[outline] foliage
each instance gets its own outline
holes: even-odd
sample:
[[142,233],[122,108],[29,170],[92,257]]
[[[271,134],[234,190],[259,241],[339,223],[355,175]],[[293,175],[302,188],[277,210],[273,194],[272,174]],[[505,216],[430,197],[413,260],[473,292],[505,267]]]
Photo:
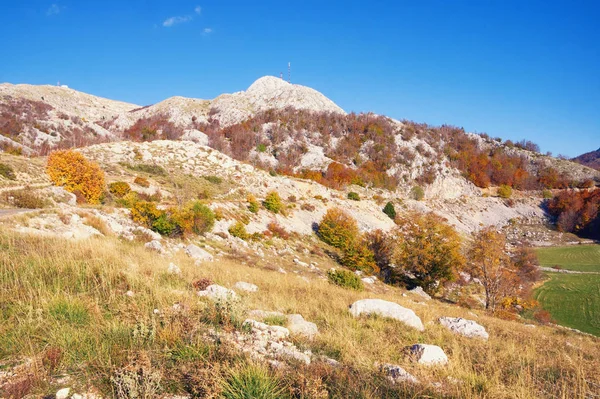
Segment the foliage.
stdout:
[[347,194],[347,198],[351,200],[358,201],[360,201],[360,197],[358,193],[354,192],[350,192]]
[[158,209],[155,203],[146,201],[139,201],[134,203],[131,209],[131,216],[134,221],[141,224],[162,235],[171,236],[186,236],[192,234],[203,234],[211,230],[214,225],[215,219],[215,215],[213,211],[205,205],[198,201],[194,201],[181,208],[172,207],[165,210]]
[[144,173],[151,174],[149,175],[166,176],[168,172],[162,166],[154,164],[131,164],[125,163],[122,165],[131,170]]
[[349,288],[355,290],[360,291],[364,290],[364,285],[362,281],[359,276],[352,272],[345,270],[340,270],[330,269],[327,273],[328,279],[331,283],[342,287]]
[[248,206],[248,210],[253,213],[258,213],[259,209],[260,209],[260,205],[255,196],[251,194],[247,197]]
[[424,197],[425,194],[423,188],[419,186],[414,186],[411,190],[411,196],[414,200],[421,201]]
[[593,190],[569,190],[563,191],[547,202],[547,206],[549,213],[556,218],[556,223],[559,230],[563,231],[576,233],[593,238],[600,238],[600,188]]
[[126,182],[118,181],[120,182],[115,182],[108,184],[109,192],[119,198],[121,198],[131,192],[131,188],[129,184]]
[[279,379],[271,375],[266,368],[256,365],[248,365],[242,368],[230,371],[229,375],[224,384],[222,395],[224,399],[284,399],[289,398],[285,388]]
[[[435,292],[438,287],[438,282],[442,284],[447,281],[453,280],[457,272],[462,269],[465,261],[461,251],[461,239],[454,229],[443,221],[440,217],[432,213],[424,214],[412,212],[396,219],[398,226],[395,232],[397,238],[394,247],[392,258],[397,267],[386,270],[392,283],[403,282],[409,285],[417,285],[429,292]],[[402,273],[408,273],[413,276],[410,277]]]
[[383,209],[383,213],[385,213],[390,219],[394,220],[396,217],[396,211],[394,206],[392,202],[387,202]]
[[516,286],[516,276],[512,267],[510,259],[506,252],[506,241],[504,235],[498,232],[492,227],[488,227],[474,234],[473,241],[468,251],[468,264],[467,269],[471,276],[480,279],[485,291],[486,301],[485,308],[494,311],[499,302],[505,297],[512,294]]
[[274,235],[272,236],[278,237],[282,239],[287,240],[290,238],[290,233],[286,231],[283,227],[276,222],[272,220],[267,226],[268,231]]
[[242,222],[238,221],[230,227],[229,226],[228,232],[234,237],[236,237],[245,240],[249,238],[250,236],[246,230],[245,226]]
[[223,179],[221,177],[212,175],[203,175],[202,178],[210,182],[211,183],[218,185],[223,183]]
[[510,186],[503,184],[498,189],[497,193],[499,197],[504,198],[506,199],[511,197],[512,195],[512,189]]
[[142,187],[146,188],[150,187],[150,183],[146,178],[139,176],[137,176],[134,180],[134,184],[136,184]]
[[51,153],[48,158],[46,170],[50,178],[55,185],[62,186],[67,190],[71,192],[78,192],[88,203],[93,204],[99,203],[104,189],[105,183],[104,174],[97,164],[85,158],[81,153],[71,150],[59,150]]
[[263,153],[267,150],[267,146],[265,144],[261,143],[259,144],[258,144],[256,148],[257,152]]
[[0,192],[0,198],[4,202],[16,208],[31,209],[45,208],[48,204],[48,201],[38,195],[28,188],[23,189],[6,191],[4,192]]
[[378,229],[367,233],[365,238],[368,246],[373,254],[373,258],[378,268],[385,274],[389,274],[390,266],[393,256],[395,244],[395,239],[388,234],[380,229]]
[[157,114],[151,116],[138,119],[133,125],[124,131],[125,138],[134,141],[151,141],[161,139],[175,140],[184,134],[183,129],[178,127],[170,121],[168,115],[162,114]]
[[0,163],[0,176],[10,180],[15,180],[16,176],[12,167],[9,165],[2,163]]
[[354,219],[342,210],[338,208],[329,208],[318,226],[318,235],[320,239],[326,243],[344,251],[352,247],[359,237],[358,225]]
[[274,213],[278,213],[282,210],[283,206],[282,200],[281,199],[279,195],[276,191],[272,191],[267,194],[267,195],[264,200],[263,205],[266,209]]

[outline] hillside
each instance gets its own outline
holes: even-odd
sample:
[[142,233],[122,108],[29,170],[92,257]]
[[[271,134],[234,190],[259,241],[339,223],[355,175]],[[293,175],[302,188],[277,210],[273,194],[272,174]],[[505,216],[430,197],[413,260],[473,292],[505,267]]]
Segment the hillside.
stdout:
[[572,159],[572,161],[577,162],[581,164],[595,169],[600,170],[600,149],[588,152]]

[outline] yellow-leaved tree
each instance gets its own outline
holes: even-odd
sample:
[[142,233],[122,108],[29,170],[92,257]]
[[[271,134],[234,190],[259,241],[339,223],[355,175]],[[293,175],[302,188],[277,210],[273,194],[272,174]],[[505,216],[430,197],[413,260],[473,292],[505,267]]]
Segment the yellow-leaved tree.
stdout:
[[80,198],[91,204],[96,204],[100,202],[105,186],[105,182],[104,173],[96,163],[89,160],[80,153],[73,150],[59,150],[51,153],[48,158],[46,170],[50,178],[55,185],[64,187],[66,190],[76,194]]

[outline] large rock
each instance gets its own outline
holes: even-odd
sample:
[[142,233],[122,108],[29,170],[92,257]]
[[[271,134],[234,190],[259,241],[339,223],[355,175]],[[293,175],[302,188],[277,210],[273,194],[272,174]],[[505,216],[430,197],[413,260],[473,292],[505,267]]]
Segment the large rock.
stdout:
[[448,363],[448,359],[446,355],[443,350],[439,346],[426,344],[416,344],[410,347],[410,352],[413,357],[419,364],[428,365],[444,365]]
[[157,240],[152,240],[152,241],[145,243],[145,248],[151,250],[161,253],[163,252],[163,248],[161,242]]
[[424,331],[424,327],[421,320],[411,309],[405,308],[396,303],[378,299],[365,299],[354,302],[350,307],[350,312],[354,317],[358,317],[363,314],[369,315],[374,314],[384,317],[398,320],[409,326],[414,328],[420,331]]
[[431,298],[431,296],[424,291],[422,287],[418,286],[419,287],[416,287],[411,290],[408,291],[412,293],[413,293],[426,299],[426,300],[430,300]]
[[315,337],[318,333],[318,328],[316,324],[305,320],[302,315],[298,314],[293,314],[288,316],[287,317],[287,326],[290,332],[295,335],[299,335],[304,336],[311,339]]
[[198,295],[207,297],[215,301],[221,301],[234,300],[238,299],[238,295],[234,291],[221,286],[216,284],[209,285],[205,290],[198,292]]
[[382,364],[380,368],[383,373],[387,375],[389,380],[393,383],[410,383],[417,384],[419,383],[418,379],[409,373],[401,367],[397,365],[387,364]]
[[214,259],[212,254],[209,253],[203,249],[193,244],[191,244],[186,247],[185,251],[189,256],[195,260],[200,262],[207,261],[211,262]]
[[446,317],[441,317],[439,320],[440,324],[444,326],[454,333],[462,335],[471,338],[477,338],[488,339],[489,335],[484,327],[474,321],[462,318]]

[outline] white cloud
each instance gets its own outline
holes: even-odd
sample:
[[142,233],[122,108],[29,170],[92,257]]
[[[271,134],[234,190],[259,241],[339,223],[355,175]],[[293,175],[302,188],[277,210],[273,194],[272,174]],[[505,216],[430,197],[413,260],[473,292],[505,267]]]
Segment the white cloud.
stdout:
[[60,6],[56,4],[52,4],[48,9],[46,13],[47,16],[50,16],[59,14],[61,12],[61,8]]
[[193,18],[190,16],[174,16],[176,17],[171,17],[167,19],[162,23],[163,27],[171,27],[178,24],[190,22]]
[[204,28],[203,30],[203,34],[207,35],[212,33],[213,31],[213,29],[211,28]]
[[199,6],[197,6],[194,8],[194,12],[199,15],[201,14],[202,10],[203,9]]

